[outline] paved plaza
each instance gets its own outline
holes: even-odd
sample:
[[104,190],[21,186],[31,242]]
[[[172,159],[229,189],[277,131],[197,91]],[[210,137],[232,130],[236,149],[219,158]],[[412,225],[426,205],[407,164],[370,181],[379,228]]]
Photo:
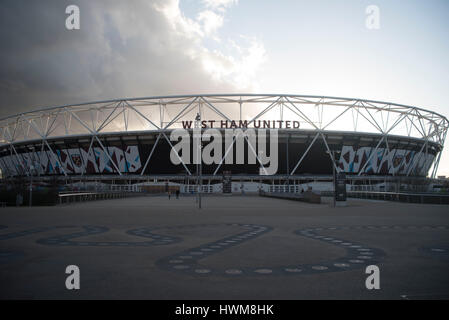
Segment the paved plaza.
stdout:
[[[0,298],[5,299],[201,299],[449,299],[449,205],[426,205],[349,199],[347,207],[333,208],[326,204],[310,204],[301,202],[252,196],[203,196],[203,209],[198,209],[193,196],[177,199],[160,196],[153,196],[80,203],[56,207],[0,208]],[[81,276],[81,290],[67,290],[65,269],[69,265],[79,266]],[[380,268],[380,290],[369,290],[364,286],[367,275],[364,270],[370,264]]]

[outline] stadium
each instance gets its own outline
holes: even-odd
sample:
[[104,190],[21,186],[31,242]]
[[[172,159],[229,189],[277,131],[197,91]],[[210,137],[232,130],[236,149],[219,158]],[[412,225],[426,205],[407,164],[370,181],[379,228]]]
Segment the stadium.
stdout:
[[[315,183],[317,188],[327,189],[326,184],[332,181],[333,172],[344,173],[351,185],[382,185],[384,190],[405,182],[416,187],[435,177],[449,125],[448,120],[440,114],[417,107],[379,101],[319,96],[260,94],[208,94],[202,95],[168,96],[120,99],[44,108],[0,119],[0,166],[4,183],[33,179],[37,183],[56,183],[60,185],[105,185],[111,188],[133,190],[146,186],[149,191],[160,186],[178,186],[183,193],[195,191],[201,173],[202,192],[223,192],[223,178],[233,181],[232,191],[242,192],[260,189],[295,192],[303,183]],[[225,155],[238,153],[235,143],[223,144],[223,160],[213,164],[202,164],[200,173],[196,164],[182,162],[174,164],[169,155],[177,141],[171,141],[170,135],[176,128],[192,131],[195,126],[203,129],[215,128],[222,132],[231,129],[276,129],[278,166],[275,174],[267,175],[263,173],[259,152],[246,142],[244,149],[246,160],[253,154],[257,161],[236,164],[224,161]]]

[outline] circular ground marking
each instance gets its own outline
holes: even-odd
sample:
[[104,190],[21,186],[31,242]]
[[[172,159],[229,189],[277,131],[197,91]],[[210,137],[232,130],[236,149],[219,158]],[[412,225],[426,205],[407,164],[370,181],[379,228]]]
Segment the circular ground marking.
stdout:
[[351,267],[350,266],[350,265],[345,263],[334,263],[334,266],[341,268]]
[[180,270],[187,269],[190,267],[186,265],[176,265],[172,268]]
[[224,272],[231,275],[236,275],[244,273],[241,270],[237,269],[229,269]]
[[176,263],[183,263],[183,260],[179,260],[175,259],[173,260],[171,260],[168,262],[173,264]]
[[349,262],[354,263],[363,263],[364,261],[363,260],[353,259],[351,260],[349,260]]
[[270,269],[258,269],[253,272],[255,272],[261,274],[271,274],[272,272],[272,270]]
[[195,273],[202,274],[206,274],[211,272],[211,270],[207,269],[197,269],[196,268]]
[[325,266],[312,266],[312,269],[321,271],[322,270],[326,270],[329,268]]

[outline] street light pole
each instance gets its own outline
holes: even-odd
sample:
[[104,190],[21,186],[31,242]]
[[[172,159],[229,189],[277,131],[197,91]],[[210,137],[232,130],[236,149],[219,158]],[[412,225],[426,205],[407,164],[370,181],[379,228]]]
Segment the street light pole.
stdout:
[[200,178],[200,182],[199,197],[199,209],[203,208],[202,207],[202,196],[201,198],[202,190],[202,163],[201,156],[202,148],[202,144],[200,141],[200,162],[200,170],[199,174]]
[[[201,199],[202,187],[202,153],[201,122],[201,117],[200,113],[197,113],[197,115],[195,119],[195,126],[197,137],[196,136],[197,142],[196,140],[197,146],[197,158],[196,156],[197,162],[197,189],[198,187],[197,195],[197,199],[200,210],[202,207]],[[194,134],[195,136],[195,131]],[[199,137],[198,135],[199,132]]]
[[326,151],[326,152],[331,158],[332,165],[333,183],[333,191],[334,189],[333,198],[333,207],[336,207],[336,197],[337,193],[336,182],[336,171],[335,166],[336,168],[335,154],[336,154],[335,150],[331,150],[333,151]]
[[30,169],[30,173],[31,171],[30,177],[29,196],[29,207],[32,207],[32,192],[33,178],[32,169],[33,171],[33,167],[31,164]]
[[[30,182],[29,193],[30,191],[29,198],[29,207],[32,207],[32,202],[33,180],[33,173],[34,167],[32,163],[30,166]],[[32,146],[31,151],[32,152],[34,152],[34,148]],[[31,157],[32,159],[34,158],[32,157]]]
[[333,207],[336,207],[336,197],[337,193],[336,182],[336,178],[335,161],[335,151],[332,151],[332,158],[333,166],[332,164],[333,174],[333,184],[334,190],[333,203]]
[[332,161],[333,177],[334,193],[333,202],[333,206],[336,207],[337,188],[337,172],[336,168],[337,164],[336,158],[336,154],[340,154],[341,152],[337,150],[332,150]]

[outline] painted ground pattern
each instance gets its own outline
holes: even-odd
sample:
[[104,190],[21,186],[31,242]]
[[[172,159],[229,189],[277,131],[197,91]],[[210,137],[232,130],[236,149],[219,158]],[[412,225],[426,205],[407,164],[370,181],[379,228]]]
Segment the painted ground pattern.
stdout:
[[[144,238],[144,241],[90,241],[74,240],[78,238],[104,234],[110,231],[109,227],[101,226],[77,226],[73,225],[61,226],[48,226],[9,232],[7,226],[0,225],[1,230],[0,241],[5,241],[34,234],[47,233],[58,230],[59,235],[43,237],[34,241],[38,244],[49,246],[123,247],[137,247],[166,246],[183,243],[184,238],[177,236],[172,236],[163,233],[182,230],[193,234],[197,230],[208,228],[213,230],[214,228],[231,227],[237,228],[241,231],[195,247],[185,249],[175,254],[161,258],[154,263],[160,268],[172,272],[180,272],[198,276],[217,275],[233,277],[242,276],[296,275],[305,274],[314,274],[359,269],[369,265],[382,263],[388,257],[382,249],[373,247],[347,239],[328,235],[348,230],[365,233],[374,230],[402,230],[411,231],[415,230],[440,231],[449,231],[449,226],[404,226],[400,225],[386,226],[341,226],[298,229],[294,231],[298,242],[302,237],[345,249],[345,255],[335,259],[314,264],[268,265],[249,267],[243,267],[236,265],[230,268],[213,268],[201,263],[202,260],[213,255],[217,255],[250,241],[255,241],[274,230],[272,226],[238,223],[226,223],[224,224],[204,224],[157,227],[144,227],[134,228],[126,231],[127,235]],[[418,248],[425,258],[449,260],[449,248],[446,243],[437,245]],[[0,250],[0,263],[5,263],[25,257],[23,252]],[[74,233],[69,229],[83,229]]]

